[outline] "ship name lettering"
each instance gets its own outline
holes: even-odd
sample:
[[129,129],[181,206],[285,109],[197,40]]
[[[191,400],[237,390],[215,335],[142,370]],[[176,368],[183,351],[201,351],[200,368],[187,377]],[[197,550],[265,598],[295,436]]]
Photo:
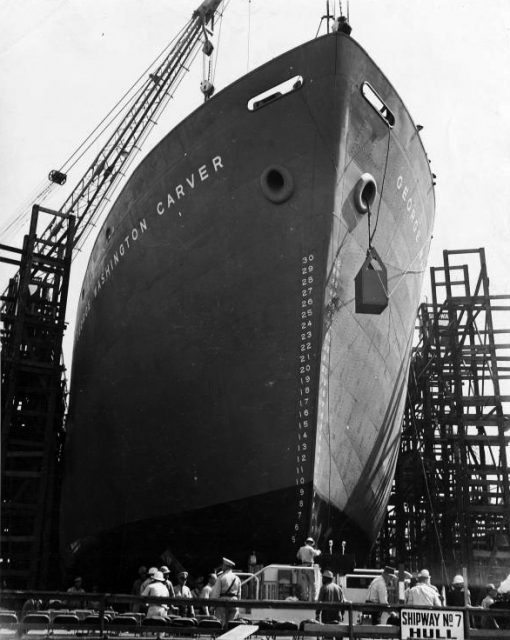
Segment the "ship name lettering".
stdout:
[[[120,261],[131,247],[130,238],[135,243],[148,228],[147,222],[144,217],[138,221],[137,225],[132,228],[119,245],[115,248],[113,252],[105,262],[102,270],[98,277],[92,290],[94,300],[101,289],[112,275],[116,266],[120,263]],[[80,336],[86,319],[89,313],[91,306],[89,297],[83,308],[76,330],[76,341]]]
[[202,183],[214,174],[224,168],[223,162],[220,155],[216,155],[209,161],[212,167],[206,163],[200,166],[188,176],[185,177],[185,182],[179,183],[167,193],[166,200],[166,208],[164,200],[161,200],[156,203],[156,213],[161,216],[180,200],[184,198],[191,193],[194,189],[198,180],[197,175]]
[[404,179],[402,175],[399,175],[396,182],[397,192],[402,189],[401,196],[405,204],[405,208],[409,216],[409,222],[411,226],[413,234],[415,235],[415,242],[418,242],[421,236],[420,222],[416,214],[416,210],[412,196],[409,195],[409,186],[404,183]]

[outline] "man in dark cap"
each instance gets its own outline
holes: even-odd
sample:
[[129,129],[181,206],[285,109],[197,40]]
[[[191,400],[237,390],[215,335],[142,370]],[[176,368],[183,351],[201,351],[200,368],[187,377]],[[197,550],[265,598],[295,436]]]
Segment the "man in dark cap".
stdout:
[[[73,586],[67,589],[67,593],[81,594],[85,593],[85,589],[82,586],[82,578],[79,576],[75,577],[73,582]],[[84,608],[85,601],[81,599],[71,600],[71,599],[67,601],[67,605],[69,609],[73,609]]]
[[[345,602],[341,587],[335,583],[333,573],[329,570],[325,570],[322,575],[322,581],[323,583],[320,589],[318,599],[319,602],[337,602],[341,603]],[[317,619],[326,624],[338,623],[344,618],[340,610],[326,609],[317,609],[316,613]]]

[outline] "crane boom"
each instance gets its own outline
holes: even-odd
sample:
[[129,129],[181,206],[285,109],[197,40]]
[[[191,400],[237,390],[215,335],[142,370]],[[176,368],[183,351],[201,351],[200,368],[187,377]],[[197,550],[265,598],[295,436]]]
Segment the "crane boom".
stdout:
[[[222,0],[205,0],[194,12],[177,42],[155,72],[150,74],[121,123],[115,130],[60,209],[59,213],[74,215],[76,220],[74,247],[79,248],[90,226],[98,217],[108,201],[108,197],[118,185],[123,176],[123,169],[128,166],[139,149],[141,143],[151,130],[171,96],[171,92],[187,69],[186,65],[196,52],[203,36],[207,39],[206,26],[212,19]],[[62,218],[58,217],[51,222],[41,236],[41,239],[54,241],[63,228]]]

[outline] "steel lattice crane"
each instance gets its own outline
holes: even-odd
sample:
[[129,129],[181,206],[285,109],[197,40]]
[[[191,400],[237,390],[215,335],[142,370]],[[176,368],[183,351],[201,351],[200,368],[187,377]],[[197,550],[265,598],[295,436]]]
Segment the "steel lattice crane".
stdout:
[[[214,49],[208,35],[222,0],[204,0],[195,11],[164,60],[147,78],[132,100],[124,117],[59,210],[53,211],[37,205],[33,205],[29,233],[25,236],[22,249],[0,244],[0,261],[20,267],[1,298],[2,341],[2,415],[0,561],[1,584],[14,588],[48,588],[59,578],[50,574],[51,567],[56,567],[58,507],[66,398],[65,370],[62,361],[62,345],[72,256],[82,245],[107,204],[109,198],[122,181],[126,170],[170,99],[174,90],[200,47],[208,57]],[[51,171],[50,181],[63,184],[67,176],[61,171]],[[47,225],[41,224],[42,216],[50,216]]]

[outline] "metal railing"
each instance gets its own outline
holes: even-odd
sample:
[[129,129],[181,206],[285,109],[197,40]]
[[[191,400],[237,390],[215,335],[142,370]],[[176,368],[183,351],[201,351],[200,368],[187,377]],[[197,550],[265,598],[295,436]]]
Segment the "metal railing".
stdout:
[[[510,609],[483,609],[475,607],[456,608],[410,607],[403,605],[386,606],[364,603],[338,603],[262,600],[200,599],[141,597],[128,595],[103,593],[81,593],[2,590],[0,594],[0,629],[16,631],[20,636],[34,629],[57,638],[60,632],[104,636],[128,632],[133,637],[151,635],[213,637],[221,635],[224,631],[217,623],[211,624],[212,616],[197,616],[197,622],[191,626],[180,626],[176,618],[146,627],[140,615],[131,614],[132,605],[165,604],[169,606],[180,607],[191,604],[195,607],[212,607],[229,609],[241,607],[251,609],[251,618],[256,621],[256,609],[274,610],[276,620],[278,610],[297,611],[310,610],[311,618],[293,626],[291,622],[283,622],[264,620],[252,623],[259,627],[255,634],[270,637],[283,636],[301,638],[307,637],[366,638],[402,638],[400,624],[372,624],[368,619],[374,613],[394,612],[398,616],[402,609],[434,612],[441,616],[455,613],[463,615],[464,639],[508,639],[510,635]],[[19,619],[23,604],[29,599],[40,601],[41,607],[28,613],[33,614],[48,614],[48,622],[30,622],[30,618]],[[58,622],[55,618],[73,610],[77,612],[92,611],[87,605],[93,603],[95,612],[93,625],[86,618],[65,622]],[[314,612],[319,611],[341,611],[343,619],[339,623],[323,624],[314,619]],[[501,628],[487,629],[479,628],[488,617]],[[436,635],[421,636],[432,638],[459,637]],[[9,612],[13,612],[17,616],[9,621]],[[136,624],[128,620],[129,616],[137,618]],[[41,611],[42,604],[48,608]]]

